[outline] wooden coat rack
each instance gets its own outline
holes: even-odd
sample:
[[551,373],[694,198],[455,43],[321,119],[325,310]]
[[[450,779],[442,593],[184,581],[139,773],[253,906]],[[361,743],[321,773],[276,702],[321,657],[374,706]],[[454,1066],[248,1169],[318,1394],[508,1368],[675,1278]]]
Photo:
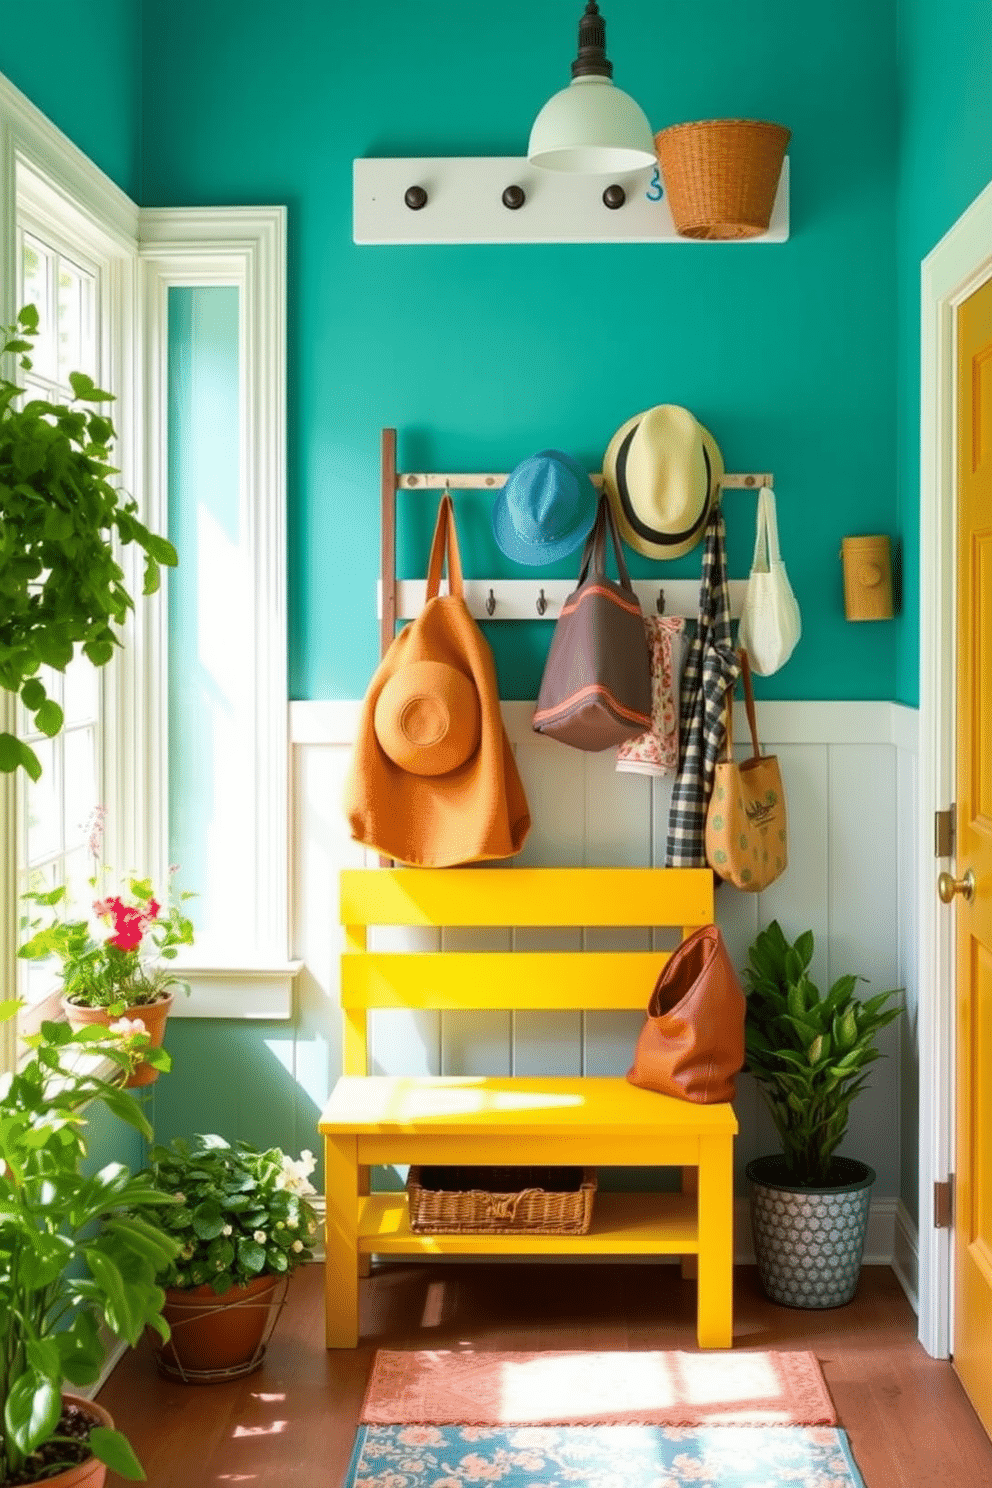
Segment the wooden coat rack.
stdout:
[[[380,651],[383,656],[394,638],[397,620],[413,618],[424,604],[425,580],[399,580],[396,575],[396,495],[399,490],[432,491],[480,489],[497,490],[506,482],[507,473],[398,472],[396,457],[396,429],[384,428],[381,435],[381,555],[379,589]],[[523,579],[465,579],[465,600],[475,619],[516,620],[530,618],[557,620],[563,601],[575,587],[575,579],[549,580],[535,577]],[[699,580],[695,579],[667,580],[655,578],[632,580],[645,614],[658,611],[695,618],[698,611]],[[724,474],[721,489],[758,490],[761,486],[773,487],[772,473]],[[747,580],[730,580],[731,612],[738,617]],[[602,485],[602,476],[598,472],[590,477],[598,490]]]
[[[379,565],[379,651],[384,657],[396,634],[396,619],[412,619],[424,605],[424,579],[396,579],[396,491],[496,491],[506,482],[507,474],[430,471],[402,472],[396,468],[396,429],[383,429],[382,433],[381,558]],[[473,618],[486,620],[558,619],[562,604],[576,586],[576,579],[466,579],[466,603]],[[699,599],[699,579],[632,579],[645,616],[655,612],[697,618]],[[752,472],[745,475],[724,475],[720,490],[756,491],[773,485],[772,472]],[[730,582],[730,613],[739,619],[747,580],[733,578]],[[602,487],[602,475],[591,476],[597,491]]]

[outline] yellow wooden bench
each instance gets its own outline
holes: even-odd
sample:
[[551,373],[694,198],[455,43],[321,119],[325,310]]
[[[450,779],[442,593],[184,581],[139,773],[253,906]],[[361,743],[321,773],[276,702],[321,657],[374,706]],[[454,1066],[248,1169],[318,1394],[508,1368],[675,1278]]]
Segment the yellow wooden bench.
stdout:
[[[697,1339],[703,1349],[732,1346],[733,1138],[739,1128],[730,1104],[697,1105],[634,1087],[620,1074],[610,1077],[368,1076],[367,1014],[374,1009],[644,1009],[668,951],[372,952],[367,947],[368,927],[676,926],[685,935],[713,919],[713,880],[709,870],[561,868],[343,870],[339,895],[345,938],[341,970],[345,1070],[320,1119],[326,1158],[326,1346],[355,1347],[359,1336],[358,1279],[372,1255],[675,1255],[698,1258]],[[586,1235],[424,1234],[410,1231],[406,1193],[368,1193],[368,1167],[391,1164],[674,1166],[698,1170],[680,1193],[598,1193],[590,1230]]]

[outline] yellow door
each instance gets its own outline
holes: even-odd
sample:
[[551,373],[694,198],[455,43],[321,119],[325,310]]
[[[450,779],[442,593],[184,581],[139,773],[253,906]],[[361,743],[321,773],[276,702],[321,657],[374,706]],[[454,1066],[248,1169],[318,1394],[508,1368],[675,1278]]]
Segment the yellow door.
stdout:
[[992,1434],[992,280],[963,303],[958,313],[958,460],[957,781],[956,860],[959,884],[970,873],[974,882],[956,897],[956,1086],[954,1366],[986,1429]]

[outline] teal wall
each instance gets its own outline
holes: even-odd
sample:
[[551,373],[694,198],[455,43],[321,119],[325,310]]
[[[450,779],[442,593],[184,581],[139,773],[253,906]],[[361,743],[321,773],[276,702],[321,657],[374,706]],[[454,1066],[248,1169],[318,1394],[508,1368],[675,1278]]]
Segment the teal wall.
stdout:
[[900,0],[898,9],[899,141],[899,174],[897,230],[899,299],[898,418],[898,524],[904,540],[904,607],[897,633],[897,699],[914,705],[918,703],[919,565],[920,263],[992,179],[992,13],[987,0]]
[[141,69],[142,6],[135,0],[59,0],[43,5],[34,0],[16,5],[8,0],[0,8],[0,71],[135,201],[140,199]]
[[[581,6],[576,0],[508,0],[494,13],[453,0],[340,7],[300,0],[278,25],[264,0],[150,0],[145,4],[142,187],[145,205],[285,202],[289,207],[290,695],[312,699],[362,696],[377,655],[378,467],[380,427],[397,425],[406,468],[502,469],[551,444],[598,468],[609,437],[628,416],[657,402],[685,403],[714,432],[730,469],[774,469],[784,554],[804,612],[805,637],[786,669],[758,686],[766,697],[892,698],[895,687],[895,626],[844,622],[839,547],[844,533],[894,530],[896,101],[894,0],[837,0],[814,9],[779,0],[741,6],[736,0],[612,0],[605,10],[616,80],[643,104],[655,126],[710,115],[771,117],[792,127],[793,237],[787,245],[356,247],[351,240],[351,161],[360,155],[522,155],[532,119],[549,94],[567,81]],[[551,625],[490,626],[504,697],[535,697]],[[463,556],[468,574],[513,573],[492,545],[486,509],[459,499]],[[753,542],[754,496],[731,493],[726,500],[732,573],[746,574]],[[412,505],[400,553],[407,574],[423,568],[431,514]],[[699,574],[699,550],[676,564],[634,563],[636,573]],[[573,575],[574,560],[544,573]]]

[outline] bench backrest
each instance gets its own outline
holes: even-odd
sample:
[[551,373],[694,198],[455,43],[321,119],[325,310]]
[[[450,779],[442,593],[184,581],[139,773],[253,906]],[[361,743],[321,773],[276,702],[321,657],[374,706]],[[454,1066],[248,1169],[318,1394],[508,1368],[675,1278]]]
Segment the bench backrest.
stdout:
[[343,1069],[346,1075],[367,1075],[367,1011],[389,1008],[449,1010],[494,1009],[644,1009],[669,951],[368,951],[367,932],[370,927],[659,927],[679,929],[683,938],[714,919],[713,876],[709,869],[546,868],[385,869],[343,870],[340,876],[340,919],[345,931],[341,966],[341,1002],[344,1021]]

